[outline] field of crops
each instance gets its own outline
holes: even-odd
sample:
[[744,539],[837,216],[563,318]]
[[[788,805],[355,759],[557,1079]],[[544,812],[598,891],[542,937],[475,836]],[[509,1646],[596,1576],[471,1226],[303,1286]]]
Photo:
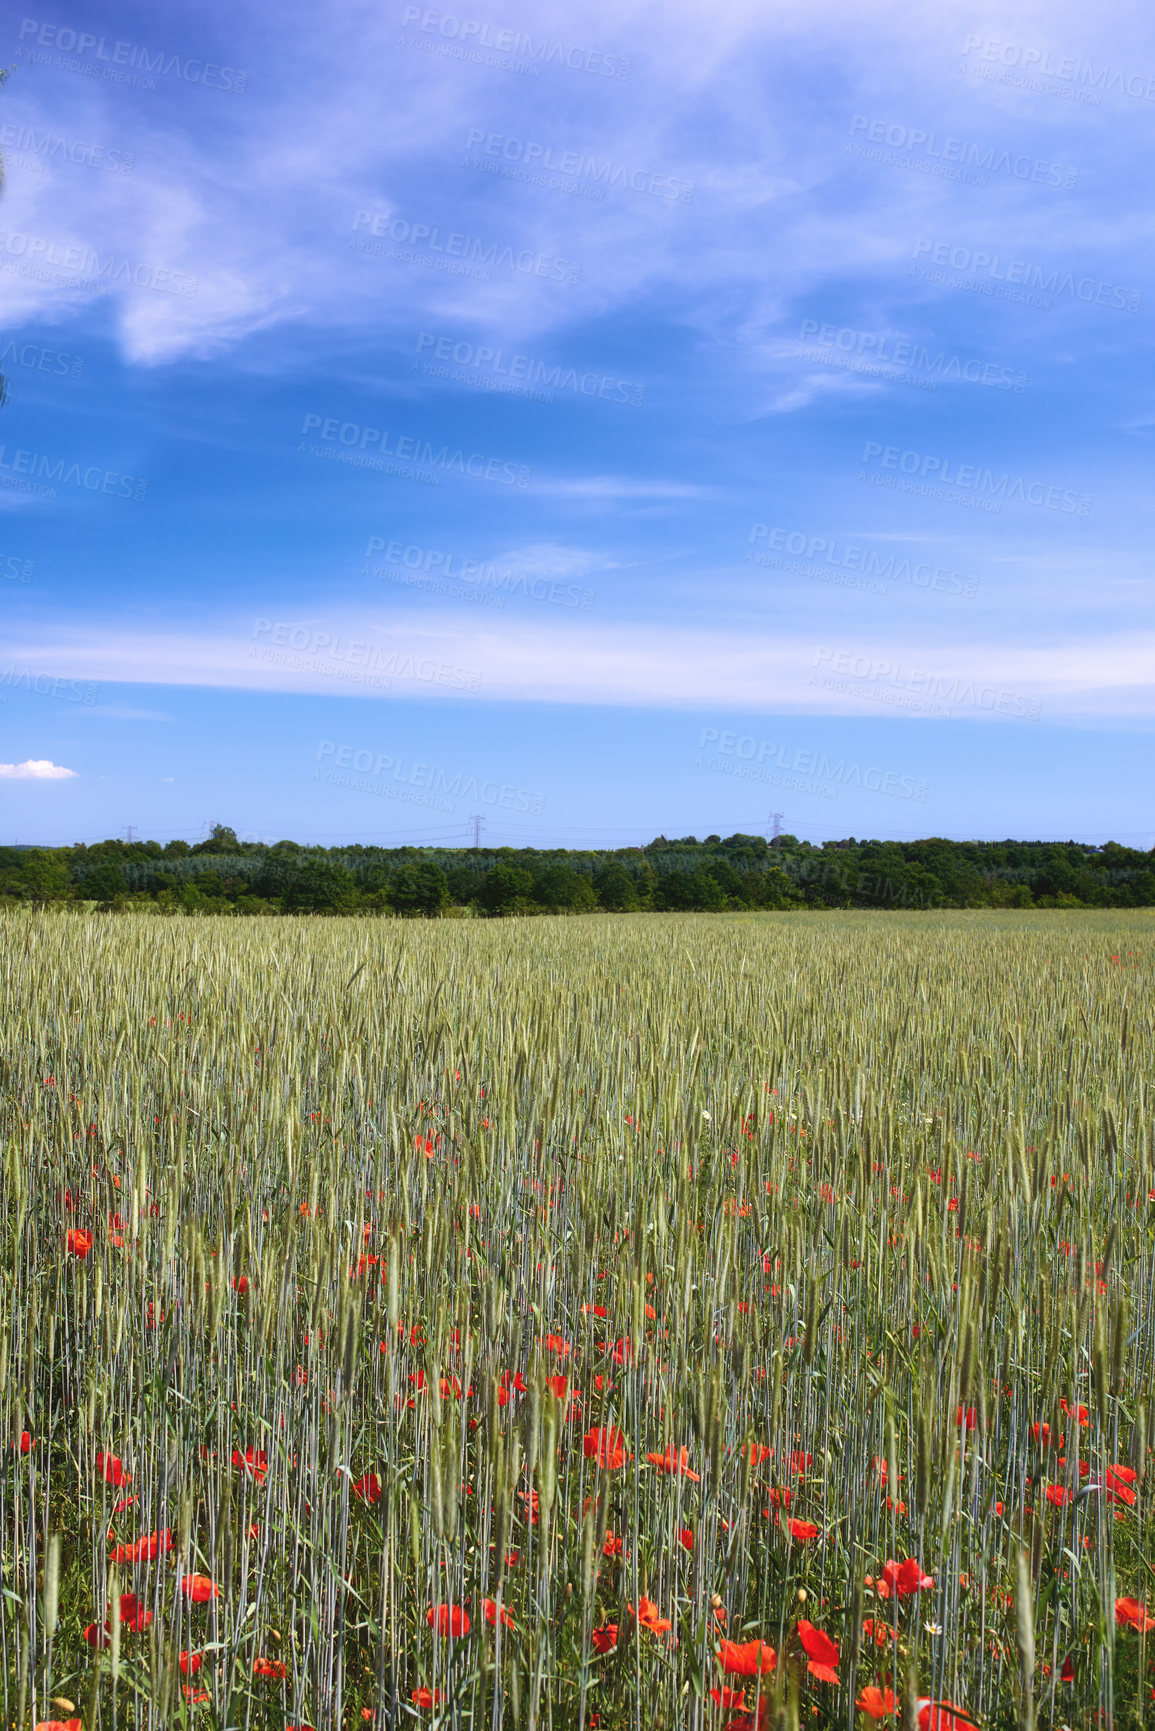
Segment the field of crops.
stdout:
[[4,1178],[0,1345],[0,1645],[6,1726],[395,1727],[701,1728],[1141,1726],[1155,1716],[1155,1587],[1147,1495],[1155,1350],[1155,1047],[1149,965],[1155,915],[1127,913],[629,915],[524,921],[227,920],[16,911],[0,923],[0,1125]]

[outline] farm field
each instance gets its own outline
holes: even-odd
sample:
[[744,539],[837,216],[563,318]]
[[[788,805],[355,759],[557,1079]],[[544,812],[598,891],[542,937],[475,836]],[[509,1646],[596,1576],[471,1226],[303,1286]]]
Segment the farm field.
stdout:
[[530,920],[180,919],[15,910],[0,923],[0,1128],[4,1173],[0,1348],[0,1640],[5,1724],[233,1728],[442,1726],[765,1731],[780,1727],[1139,1727],[1155,1716],[1155,1554],[1151,1546],[1155,1039],[1149,966],[1155,915],[1144,911],[629,915]]

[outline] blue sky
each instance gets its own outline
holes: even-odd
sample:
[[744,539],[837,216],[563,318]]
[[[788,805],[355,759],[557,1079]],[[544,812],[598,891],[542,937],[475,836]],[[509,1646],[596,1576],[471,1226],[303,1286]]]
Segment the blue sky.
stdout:
[[11,394],[0,414],[0,839],[60,843],[126,833],[195,839],[215,820],[253,837],[466,844],[477,813],[490,844],[596,846],[780,826],[800,836],[1049,836],[1152,846],[1152,238],[1149,143],[1155,111],[1155,22],[1146,6],[758,4],[366,4],[42,5],[28,0],[3,39],[0,363]]

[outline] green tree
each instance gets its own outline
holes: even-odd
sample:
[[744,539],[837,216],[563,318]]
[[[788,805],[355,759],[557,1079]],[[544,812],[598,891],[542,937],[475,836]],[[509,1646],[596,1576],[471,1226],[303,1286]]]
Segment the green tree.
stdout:
[[226,854],[235,855],[243,853],[244,849],[232,827],[216,824],[212,827],[209,837],[191,849],[192,854]]
[[632,911],[640,906],[637,884],[631,874],[619,860],[611,860],[596,876],[595,883],[602,907],[611,911]]
[[673,871],[660,878],[655,898],[656,906],[672,911],[717,911],[725,906],[726,896],[721,886],[705,866],[700,865],[691,873]]
[[468,906],[477,896],[481,882],[481,874],[470,866],[456,866],[447,873],[447,883],[449,894],[454,904],[460,906]]
[[74,890],[66,861],[50,850],[31,850],[25,857],[21,871],[27,898],[39,902],[69,900]]
[[127,882],[123,870],[119,865],[107,860],[96,865],[81,878],[77,893],[81,899],[96,901],[105,905],[127,894]]
[[533,880],[529,871],[504,863],[495,866],[482,880],[477,899],[487,914],[498,916],[520,911],[529,911],[530,900]]
[[589,882],[571,866],[564,862],[555,862],[533,879],[531,895],[534,901],[552,912],[567,911],[573,909],[584,886]]
[[390,904],[396,912],[406,917],[436,918],[449,903],[449,887],[444,873],[435,862],[411,862],[402,866],[392,879],[389,888]]
[[356,885],[350,873],[343,866],[319,856],[307,857],[293,864],[286,874],[280,893],[283,907],[287,913],[315,913],[337,914],[352,912],[359,900]]

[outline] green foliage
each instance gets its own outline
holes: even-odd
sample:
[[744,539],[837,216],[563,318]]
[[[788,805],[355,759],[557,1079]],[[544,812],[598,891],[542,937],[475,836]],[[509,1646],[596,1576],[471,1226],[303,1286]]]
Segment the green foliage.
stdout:
[[438,865],[432,862],[410,862],[400,868],[389,885],[389,901],[394,910],[402,916],[434,918],[441,914],[449,902],[449,887],[444,873]]
[[0,850],[0,900],[46,903],[143,897],[160,911],[229,911],[256,897],[268,911],[393,913],[406,917],[438,917],[454,907],[496,917],[544,913],[870,908],[923,911],[939,908],[1130,908],[1155,906],[1155,851],[1055,842],[956,842],[936,836],[912,842],[850,839],[817,847],[786,834],[771,843],[751,833],[672,841],[660,836],[647,847],[615,850],[307,847],[285,839],[274,846],[239,842],[233,830],[219,824],[203,843],[107,840],[90,847]]

